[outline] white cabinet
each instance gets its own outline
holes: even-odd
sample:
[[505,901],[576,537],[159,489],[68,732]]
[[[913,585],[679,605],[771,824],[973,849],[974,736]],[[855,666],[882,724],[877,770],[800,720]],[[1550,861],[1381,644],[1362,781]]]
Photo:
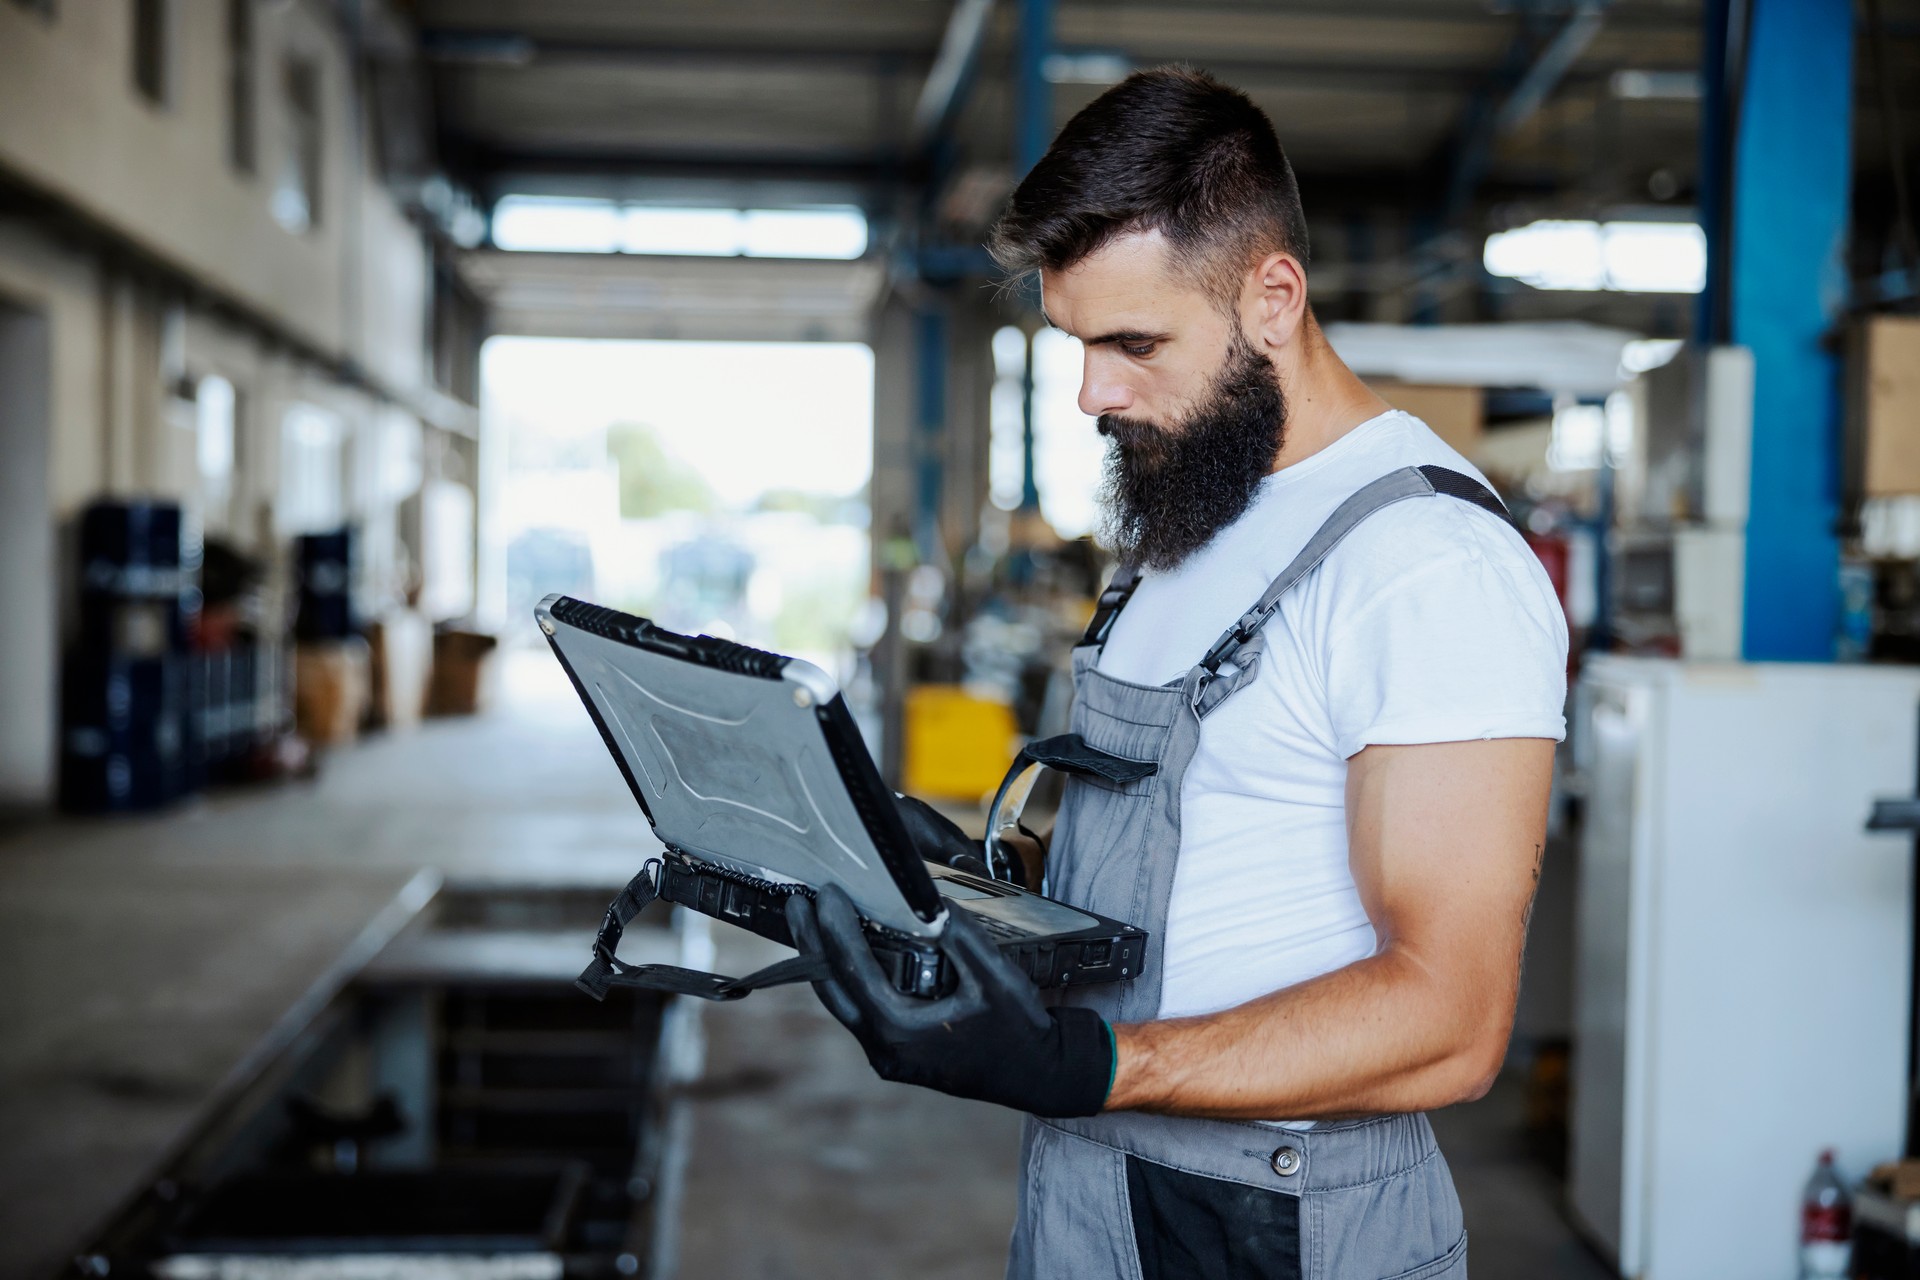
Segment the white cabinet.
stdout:
[[1579,881],[1569,1194],[1576,1220],[1619,1262],[1620,1275],[1648,1280],[1791,1280],[1796,1270],[1799,1193],[1820,1149],[1831,1145],[1852,1177],[1897,1154],[1905,1118],[1912,884],[1910,841],[1863,831],[1875,797],[1913,794],[1920,718],[1920,669],[1796,664],[1705,664],[1604,657],[1590,661],[1576,694],[1575,755],[1588,787]]

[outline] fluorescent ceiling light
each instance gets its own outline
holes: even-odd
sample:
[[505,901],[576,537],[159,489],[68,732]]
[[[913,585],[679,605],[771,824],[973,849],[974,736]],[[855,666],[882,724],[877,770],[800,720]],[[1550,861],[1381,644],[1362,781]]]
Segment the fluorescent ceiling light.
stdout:
[[1691,223],[1640,223],[1620,222],[1602,226],[1609,288],[1621,291],[1699,293],[1705,286],[1707,241],[1701,227]]
[[1519,280],[1536,288],[1551,290],[1699,293],[1705,286],[1706,244],[1704,233],[1696,224],[1675,222],[1608,222],[1544,220],[1487,237],[1483,260],[1489,274]]
[[740,256],[852,260],[866,251],[869,228],[860,209],[752,210],[617,205],[611,201],[522,196],[502,198],[494,213],[493,238],[497,248],[518,251],[585,252],[704,256]]
[[610,253],[619,249],[620,221],[618,208],[608,201],[508,196],[499,201],[492,218],[492,237],[497,247],[509,250]]
[[621,250],[631,253],[721,256],[736,256],[742,252],[741,215],[738,210],[633,207],[625,210],[622,221]]
[[1610,79],[1610,91],[1615,98],[1629,100],[1695,101],[1702,96],[1702,82],[1698,72],[1683,70],[1650,70],[1622,69],[1614,72]]
[[1042,77],[1051,84],[1113,85],[1124,79],[1133,69],[1131,60],[1123,54],[1107,51],[1081,51],[1077,52],[1058,52],[1047,55],[1042,63]]
[[867,218],[859,211],[852,209],[826,209],[822,210],[748,210],[743,213],[742,252],[750,256],[822,258],[851,260],[860,257],[866,250],[868,238]]
[[1572,290],[1597,290],[1605,287],[1605,269],[1598,223],[1570,221],[1540,221],[1488,237],[1482,258],[1487,271],[1493,275],[1517,279],[1541,289]]

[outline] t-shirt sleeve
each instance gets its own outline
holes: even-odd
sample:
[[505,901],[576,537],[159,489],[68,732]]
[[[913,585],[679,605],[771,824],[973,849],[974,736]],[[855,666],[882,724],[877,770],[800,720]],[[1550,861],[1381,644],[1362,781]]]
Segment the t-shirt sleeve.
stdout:
[[1565,617],[1541,565],[1521,540],[1488,513],[1453,507],[1395,521],[1383,513],[1334,554],[1354,553],[1335,575],[1337,585],[1322,595],[1325,684],[1337,750],[1346,758],[1374,744],[1412,744],[1514,737],[1564,738],[1567,646]]

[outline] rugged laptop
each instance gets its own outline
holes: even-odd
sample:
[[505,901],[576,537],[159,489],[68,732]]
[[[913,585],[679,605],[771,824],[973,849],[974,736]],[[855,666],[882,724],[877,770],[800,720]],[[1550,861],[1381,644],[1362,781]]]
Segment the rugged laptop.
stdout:
[[[949,910],[966,911],[1039,987],[1127,980],[1139,975],[1146,953],[1147,933],[1005,883],[924,861],[917,854],[832,677],[809,663],[711,637],[678,635],[635,616],[556,594],[537,605],[536,618],[665,849],[645,891],[787,945],[786,898],[837,882],[860,910],[876,955],[905,992],[931,996],[945,989],[938,939]],[[616,926],[595,945],[603,973],[626,970],[611,955],[620,933]],[[645,902],[616,902],[608,920],[623,925]],[[694,984],[683,992],[719,999],[742,993]],[[600,995],[590,969],[582,987]]]

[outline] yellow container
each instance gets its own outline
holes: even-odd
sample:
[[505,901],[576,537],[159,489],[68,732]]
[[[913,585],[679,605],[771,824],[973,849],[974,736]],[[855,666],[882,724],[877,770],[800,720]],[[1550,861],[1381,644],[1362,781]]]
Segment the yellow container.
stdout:
[[970,694],[961,685],[917,685],[907,692],[904,710],[903,788],[911,795],[976,803],[994,792],[1018,747],[1018,730],[1011,708],[999,701]]

